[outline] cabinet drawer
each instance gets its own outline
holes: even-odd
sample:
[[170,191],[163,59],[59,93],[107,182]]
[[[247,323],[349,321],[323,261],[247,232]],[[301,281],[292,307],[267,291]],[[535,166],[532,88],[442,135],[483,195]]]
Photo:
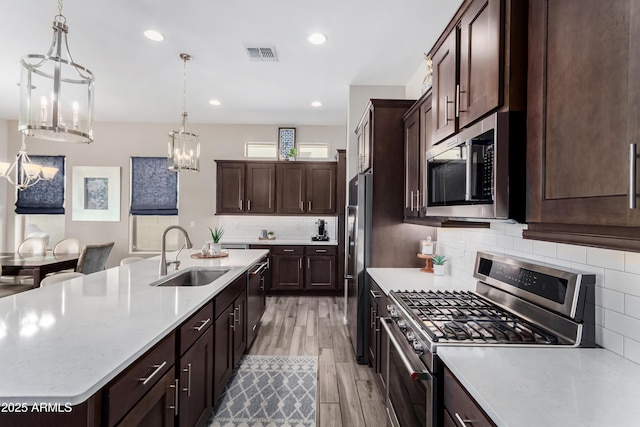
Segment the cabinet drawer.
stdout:
[[179,329],[180,355],[181,355],[213,324],[213,301],[211,301],[193,315],[186,321],[183,324]]
[[337,246],[306,246],[305,249],[305,254],[308,255],[336,255],[337,253]]
[[477,404],[448,369],[444,369],[444,404],[447,411],[453,419],[470,420],[466,423],[475,427],[489,426],[490,427],[495,425]]
[[272,254],[277,255],[303,255],[304,251],[304,247],[302,246],[274,246],[272,250]]
[[233,283],[228,286],[219,294],[214,298],[214,318],[217,319],[225,310],[242,292],[246,292],[246,276],[243,274],[242,276],[236,279]]
[[105,389],[104,398],[108,420],[107,425],[112,427],[161,379],[166,372],[173,368],[175,361],[175,333],[172,333],[133,363],[130,367],[110,383]]

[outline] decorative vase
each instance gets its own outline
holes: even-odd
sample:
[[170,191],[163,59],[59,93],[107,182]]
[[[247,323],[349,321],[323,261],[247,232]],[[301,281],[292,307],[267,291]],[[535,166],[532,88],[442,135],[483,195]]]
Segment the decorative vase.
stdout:
[[441,264],[443,265],[434,265],[433,267],[434,275],[437,276],[444,276],[445,274],[445,265]]
[[220,254],[222,249],[221,246],[222,246],[221,243],[211,243],[209,247],[209,255],[216,255]]

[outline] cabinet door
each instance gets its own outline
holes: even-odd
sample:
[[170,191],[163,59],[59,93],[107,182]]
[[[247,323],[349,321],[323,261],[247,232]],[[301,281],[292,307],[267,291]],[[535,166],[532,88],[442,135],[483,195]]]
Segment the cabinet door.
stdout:
[[277,213],[286,213],[299,214],[304,212],[305,190],[305,164],[298,162],[291,164],[280,164],[276,165],[277,179]]
[[463,127],[499,106],[501,102],[500,77],[500,58],[501,0],[475,0],[464,13],[460,22],[460,78],[457,90],[456,108],[459,114],[459,128]]
[[256,163],[256,164],[246,164],[246,212],[255,214],[262,213],[275,213],[275,179],[276,171],[275,164],[270,164]]
[[371,153],[372,149],[371,145],[372,141],[371,136],[371,111],[368,109],[363,117],[357,132],[358,148],[358,170],[361,174],[371,168]]
[[337,261],[336,256],[328,255],[313,255],[309,256],[306,256],[306,268],[305,289],[336,289],[336,273]]
[[433,84],[432,88],[433,120],[434,142],[437,142],[455,133],[457,126],[455,114],[456,110],[455,106],[457,75],[457,43],[458,29],[454,28],[441,45],[432,58],[433,66]]
[[306,164],[306,198],[307,202],[306,211],[309,214],[336,214],[335,204],[336,192],[336,164]]
[[430,95],[420,107],[420,139],[419,162],[419,173],[417,200],[417,204],[419,211],[419,216],[426,216],[427,169],[426,152],[433,146],[433,129],[432,106],[431,96]]
[[404,182],[405,196],[404,217],[417,217],[419,213],[417,206],[417,198],[419,189],[420,173],[420,160],[421,156],[420,149],[420,112],[419,109],[405,119],[404,126],[404,158],[405,173]]
[[170,369],[152,388],[131,410],[120,422],[118,426],[163,427],[171,427],[175,425],[176,405],[176,401],[177,397],[176,388],[179,384],[174,379],[174,370]]
[[217,163],[216,194],[216,211],[218,214],[223,213],[240,213],[245,211],[244,201],[245,197],[245,163],[238,162],[232,163]]
[[214,355],[213,388],[213,402],[217,401],[221,395],[232,372],[234,366],[233,361],[233,329],[235,326],[233,315],[235,306],[231,304],[224,310],[216,320],[214,326]]
[[212,405],[213,357],[213,346],[214,328],[210,327],[206,331],[180,359],[179,374],[180,391],[179,396],[179,427],[202,425],[210,415]]
[[273,255],[272,289],[277,290],[301,290],[303,287],[302,262],[303,258],[301,255]]
[[629,139],[637,128],[640,99],[637,80],[639,48],[637,38],[640,18],[637,1],[619,0],[604,3],[596,0],[549,0],[529,3],[529,81],[527,123],[527,222],[531,224],[525,232],[526,237],[635,250],[640,249],[640,235],[635,227],[640,227],[640,209],[629,209],[629,143],[639,141]]
[[376,374],[380,372],[380,368],[378,355],[380,350],[379,343],[380,333],[379,335],[378,312],[378,305],[374,294],[370,293],[369,298],[368,334],[368,340],[369,344],[368,348],[369,356],[369,363],[373,370]]
[[248,273],[247,292],[247,346],[250,347],[257,333],[259,326],[263,308],[262,301],[264,297],[262,288],[264,284],[264,282],[262,274],[254,274]]
[[235,367],[244,353],[247,347],[247,301],[246,292],[240,295],[235,301],[234,306],[235,316],[234,314],[235,327],[233,330],[233,366]]

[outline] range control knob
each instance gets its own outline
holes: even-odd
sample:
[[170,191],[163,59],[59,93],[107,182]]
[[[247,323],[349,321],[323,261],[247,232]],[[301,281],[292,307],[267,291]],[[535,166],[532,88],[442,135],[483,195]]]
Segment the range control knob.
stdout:
[[407,322],[404,320],[399,320],[397,323],[398,327],[403,331],[407,329]]
[[396,319],[400,316],[399,315],[396,309],[393,305],[387,305],[387,311],[388,311],[391,318]]
[[410,342],[413,342],[415,339],[415,333],[412,331],[407,331],[405,337],[406,335],[406,339]]
[[424,352],[424,344],[420,341],[418,340],[414,340],[412,344],[413,348],[417,354],[422,355]]

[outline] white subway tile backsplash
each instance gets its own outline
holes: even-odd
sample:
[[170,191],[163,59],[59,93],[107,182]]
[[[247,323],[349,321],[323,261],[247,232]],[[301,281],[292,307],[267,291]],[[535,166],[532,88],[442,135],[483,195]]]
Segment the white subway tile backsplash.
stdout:
[[476,283],[472,276],[477,250],[485,251],[539,261],[596,275],[596,340],[597,344],[640,364],[640,254],[572,245],[522,239],[522,231],[528,227],[522,224],[492,223],[490,229],[438,229],[438,245],[449,258],[449,274],[472,285]]
[[336,217],[317,217],[295,216],[219,216],[219,225],[223,226],[225,230],[224,239],[257,239],[263,229],[274,232],[277,239],[310,240],[312,236],[317,235],[317,220],[322,219],[326,220],[327,234],[332,241],[336,239],[337,222]]
[[609,269],[624,271],[624,267],[625,263],[624,258],[624,252],[605,249],[587,247],[587,264],[603,267]]

